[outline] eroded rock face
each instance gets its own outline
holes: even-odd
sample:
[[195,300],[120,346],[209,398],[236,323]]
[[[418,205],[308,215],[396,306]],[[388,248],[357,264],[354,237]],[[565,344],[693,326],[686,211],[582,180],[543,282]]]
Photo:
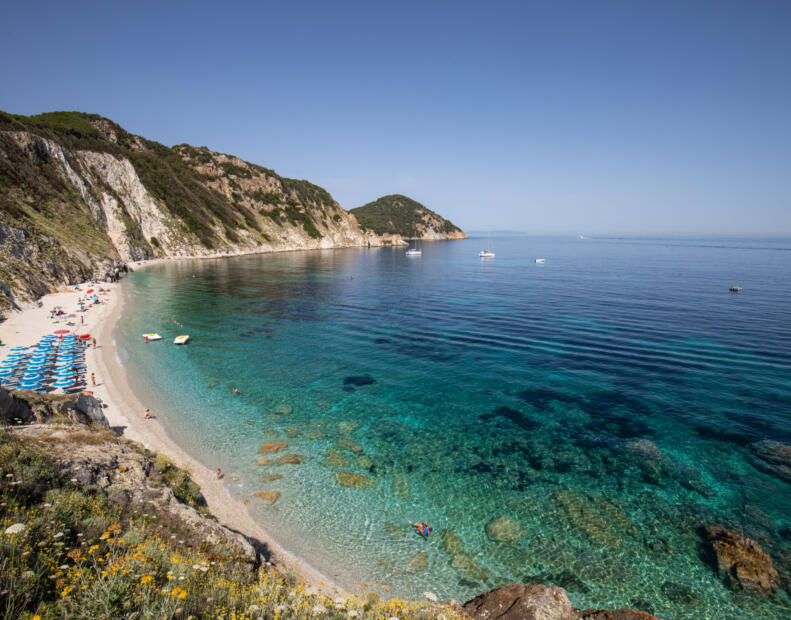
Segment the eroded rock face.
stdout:
[[502,542],[512,544],[516,544],[524,535],[520,525],[515,521],[504,515],[498,518],[493,520],[487,524],[485,528],[488,538],[495,542]]
[[564,590],[560,588],[551,588],[541,585],[530,585],[514,584],[497,588],[488,592],[481,594],[464,604],[463,609],[476,620],[576,620],[577,616]]
[[30,391],[17,391],[13,392],[0,388],[0,422],[7,424],[24,424],[45,423],[56,417],[65,418],[72,422],[80,424],[92,424],[107,428],[108,423],[102,411],[100,403],[97,399],[90,395],[84,394],[59,395],[55,394],[41,394]]
[[769,474],[791,483],[791,446],[772,440],[762,440],[749,445],[752,454],[751,462],[759,469]]
[[701,530],[701,534],[706,542],[712,555],[712,563],[733,590],[745,590],[763,594],[776,592],[779,587],[779,576],[770,558],[758,543],[746,537],[741,533],[718,526],[707,526]]

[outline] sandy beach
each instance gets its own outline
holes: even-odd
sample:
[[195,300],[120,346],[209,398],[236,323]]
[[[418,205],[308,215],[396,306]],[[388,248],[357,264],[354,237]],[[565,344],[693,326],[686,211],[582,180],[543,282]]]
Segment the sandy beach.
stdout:
[[[211,512],[221,524],[265,544],[270,550],[272,563],[299,575],[312,586],[328,595],[344,593],[332,580],[281,547],[270,534],[254,521],[243,504],[230,496],[222,481],[217,480],[215,471],[208,469],[179,447],[165,432],[158,420],[145,420],[143,416],[146,406],[130,387],[126,373],[116,354],[113,331],[123,309],[123,296],[120,283],[102,283],[95,287],[85,282],[76,290],[72,287],[41,297],[41,306],[29,304],[16,313],[10,314],[0,326],[0,339],[4,345],[0,350],[2,357],[11,347],[34,345],[45,335],[59,329],[69,329],[81,334],[88,333],[96,339],[96,348],[89,346],[86,351],[87,379],[88,389],[107,404],[104,413],[111,427],[127,438],[140,443],[150,450],[164,454],[176,464],[189,470],[195,482],[199,484]],[[78,312],[77,300],[91,288],[103,289],[104,293],[98,293],[102,303],[90,306],[85,312]],[[77,314],[77,318],[51,319],[49,309],[60,305],[67,314]],[[95,372],[96,386],[91,385],[90,374]]]

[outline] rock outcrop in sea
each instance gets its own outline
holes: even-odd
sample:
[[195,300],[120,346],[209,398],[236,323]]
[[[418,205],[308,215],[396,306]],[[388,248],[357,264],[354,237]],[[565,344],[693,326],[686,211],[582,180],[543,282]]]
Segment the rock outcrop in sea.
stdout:
[[707,526],[702,529],[701,533],[707,544],[713,564],[729,586],[735,590],[745,590],[761,594],[775,593],[779,588],[779,575],[771,559],[758,543],[748,538],[741,533],[718,526]]

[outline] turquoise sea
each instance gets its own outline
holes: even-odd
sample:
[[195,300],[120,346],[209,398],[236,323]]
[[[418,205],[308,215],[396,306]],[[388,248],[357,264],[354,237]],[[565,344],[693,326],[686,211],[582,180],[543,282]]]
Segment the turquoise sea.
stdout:
[[[114,337],[141,399],[157,412],[169,435],[210,468],[221,467],[232,495],[251,499],[249,511],[289,550],[350,590],[375,590],[384,595],[421,598],[425,592],[462,601],[496,584],[523,580],[563,586],[576,607],[637,607],[667,618],[791,618],[791,602],[786,592],[764,598],[731,592],[706,562],[698,528],[712,523],[742,530],[769,551],[782,575],[791,575],[791,484],[756,468],[749,444],[767,438],[791,444],[791,240],[511,237],[494,239],[495,260],[476,258],[486,240],[422,243],[423,258],[405,258],[403,247],[294,252],[156,265],[128,276],[121,286],[127,302]],[[257,465],[259,445],[284,440],[288,448],[268,457],[297,454],[302,464]],[[486,525],[503,516],[518,524],[510,542],[490,540]],[[428,520],[434,532],[424,541],[409,529],[407,520]],[[336,473],[359,474],[364,490],[339,485]],[[281,492],[274,506],[252,496],[259,491]],[[182,332],[192,336],[189,346],[175,347],[171,339]],[[145,345],[141,333],[160,332],[165,340]]]

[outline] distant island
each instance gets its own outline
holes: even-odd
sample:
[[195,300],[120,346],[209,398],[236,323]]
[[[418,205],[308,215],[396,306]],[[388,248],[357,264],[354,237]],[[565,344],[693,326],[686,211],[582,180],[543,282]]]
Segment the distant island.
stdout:
[[350,211],[357,219],[362,229],[368,231],[372,231],[378,235],[397,235],[405,239],[462,239],[468,237],[460,228],[418,202],[406,196],[392,193]]
[[79,112],[53,112],[30,116],[0,113],[0,310],[14,309],[59,287],[97,277],[110,280],[126,269],[128,263],[158,258],[223,256],[286,250],[397,245],[416,231],[426,239],[466,238],[458,227],[405,196],[387,196],[349,213],[325,189],[305,180],[284,178],[272,170],[237,157],[185,144],[169,147],[130,133],[106,117]]

